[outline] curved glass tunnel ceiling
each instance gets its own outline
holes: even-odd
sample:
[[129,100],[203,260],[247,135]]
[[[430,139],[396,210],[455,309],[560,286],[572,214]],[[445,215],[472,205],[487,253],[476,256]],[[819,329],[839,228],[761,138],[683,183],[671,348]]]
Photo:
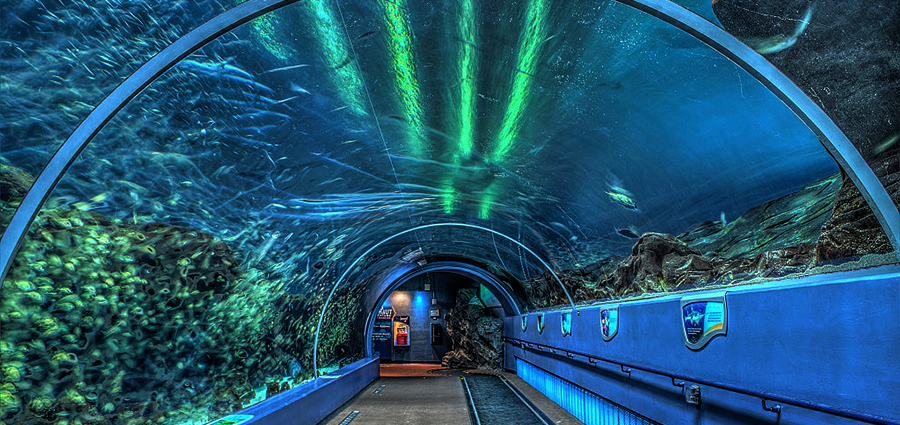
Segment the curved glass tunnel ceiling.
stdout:
[[[491,271],[532,309],[567,305],[566,291],[579,302],[753,281],[769,277],[817,271],[817,243],[843,181],[835,163],[810,130],[755,78],[690,36],[654,18],[613,2],[560,5],[544,0],[499,4],[463,0],[453,3],[306,1],[266,14],[211,42],[154,82],[108,124],[65,175],[34,223],[1,289],[4,355],[24,365],[3,417],[20,420],[35,412],[32,402],[62,403],[67,390],[82,391],[58,372],[60,361],[80,370],[96,411],[117,423],[127,416],[110,399],[149,400],[141,388],[156,387],[175,421],[211,419],[264,397],[266,382],[292,386],[312,376],[312,348],[320,311],[340,276],[346,273],[322,322],[317,366],[330,369],[358,358],[364,350],[356,332],[368,313],[356,310],[367,288],[379,277],[420,261],[464,261]],[[4,119],[2,157],[5,192],[1,221],[5,226],[47,152],[53,152],[65,133],[37,141],[20,136],[31,125],[11,115]],[[102,82],[90,66],[86,73],[70,74],[64,85],[32,87],[53,101],[22,105],[42,127],[66,110],[68,98],[88,90],[108,92],[116,82]],[[67,10],[65,5],[20,3],[15,10],[28,25],[5,35],[9,42],[32,39],[38,17]],[[827,258],[856,268],[897,261],[888,248]],[[106,38],[128,51],[142,45],[134,22],[123,24]],[[380,245],[350,270],[350,265],[375,244],[408,229],[437,223],[471,225],[426,227]],[[104,341],[86,339],[98,332],[116,337],[116,348],[102,358],[91,357]],[[65,47],[92,61],[91,37]],[[59,338],[52,355],[22,342]],[[50,74],[74,65],[51,63],[46,57],[32,65]],[[192,28],[176,21],[161,38],[173,39]],[[41,395],[25,388],[29,382],[54,382],[54,388]],[[204,1],[164,14],[199,13]],[[562,276],[564,289],[551,279],[541,259]],[[102,389],[112,372],[121,373],[120,386]],[[170,335],[176,346],[160,348],[161,335]],[[213,402],[210,391],[230,394]]]

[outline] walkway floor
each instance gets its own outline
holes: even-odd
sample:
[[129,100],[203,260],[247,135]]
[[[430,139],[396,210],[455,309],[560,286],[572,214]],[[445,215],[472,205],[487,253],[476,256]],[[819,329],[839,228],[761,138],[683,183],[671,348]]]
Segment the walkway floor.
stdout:
[[[466,371],[445,369],[433,364],[388,364],[381,366],[381,378],[369,386],[354,400],[326,422],[327,425],[338,425],[354,411],[360,412],[352,420],[351,425],[411,424],[416,425],[464,425],[470,423],[468,407],[459,377]],[[577,425],[582,423],[514,374],[503,374],[513,386],[526,396],[556,424],[563,425]]]

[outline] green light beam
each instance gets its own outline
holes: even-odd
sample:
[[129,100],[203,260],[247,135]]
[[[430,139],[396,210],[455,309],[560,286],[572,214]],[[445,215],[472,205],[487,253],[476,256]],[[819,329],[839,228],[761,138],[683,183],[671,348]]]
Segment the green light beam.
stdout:
[[269,13],[253,20],[250,24],[252,29],[251,36],[267,51],[279,59],[285,61],[295,54],[296,52],[292,49],[279,42],[278,29],[281,25],[280,17],[273,13]]
[[460,104],[460,120],[458,156],[460,161],[468,159],[472,153],[475,143],[475,133],[477,90],[476,86],[477,66],[476,49],[477,33],[474,4],[474,0],[462,0],[462,7],[459,22],[459,34],[461,40],[459,54]]
[[362,79],[353,63],[354,59],[346,42],[348,38],[333,9],[326,0],[307,0],[304,8],[312,20],[316,38],[322,46],[321,52],[325,65],[332,69],[331,78],[340,98],[346,105],[348,110],[358,116],[365,116],[367,112],[364,94],[364,87]]
[[420,158],[424,151],[425,127],[423,123],[420,95],[413,53],[414,43],[404,0],[382,0],[386,29],[389,55],[392,59],[391,66],[396,81],[399,94],[410,129],[407,139],[407,144],[412,155]]
[[490,213],[499,191],[500,181],[495,180],[484,190],[479,207],[479,218],[486,220],[490,218]]
[[539,63],[539,55],[542,42],[545,38],[545,31],[547,0],[532,0],[527,9],[525,24],[520,37],[517,59],[517,68],[513,78],[513,82],[509,99],[495,147],[488,158],[493,162],[502,162],[513,146],[518,136],[524,118],[527,102],[532,86],[532,79]]
[[[470,158],[475,145],[476,131],[476,117],[477,87],[476,83],[477,73],[477,52],[475,47],[478,38],[474,0],[462,0],[460,7],[457,27],[459,39],[458,62],[457,76],[460,88],[458,110],[458,137],[456,153],[451,159],[451,164],[458,165]],[[445,213],[453,213],[456,204],[458,194],[452,185],[460,171],[454,169],[445,180],[442,197]]]

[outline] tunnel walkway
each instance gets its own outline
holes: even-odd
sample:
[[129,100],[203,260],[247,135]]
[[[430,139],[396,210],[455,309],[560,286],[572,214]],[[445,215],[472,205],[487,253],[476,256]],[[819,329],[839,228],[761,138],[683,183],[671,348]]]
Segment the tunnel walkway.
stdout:
[[[497,423],[506,414],[520,414],[531,412],[497,376],[485,375],[475,371],[468,373],[462,370],[446,369],[434,364],[389,364],[381,366],[381,377],[364,390],[353,400],[323,422],[328,425],[416,424],[455,425],[475,423],[461,377],[466,377],[482,424]],[[547,423],[566,425],[582,424],[577,419],[514,374],[504,373],[499,375],[538,411]],[[511,417],[504,423],[522,423],[523,417]],[[506,408],[491,407],[492,403],[502,402]],[[544,423],[534,415],[534,424]],[[513,397],[512,402],[505,396]]]

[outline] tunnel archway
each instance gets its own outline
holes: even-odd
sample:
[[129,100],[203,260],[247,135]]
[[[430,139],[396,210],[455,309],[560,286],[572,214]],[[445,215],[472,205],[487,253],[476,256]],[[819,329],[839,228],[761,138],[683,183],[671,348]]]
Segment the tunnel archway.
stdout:
[[395,279],[376,282],[372,288],[372,294],[379,294],[369,299],[374,301],[365,305],[365,310],[369,312],[366,322],[365,351],[365,356],[370,358],[373,354],[373,348],[371,343],[374,324],[377,310],[388,298],[391,293],[416,277],[432,273],[451,273],[466,277],[485,286],[495,295],[502,305],[505,315],[512,316],[519,316],[522,312],[521,303],[495,276],[480,268],[466,263],[447,261],[426,264],[427,265],[407,272]]
[[[102,216],[92,216],[92,230],[99,229],[100,235],[96,233],[84,238],[85,244],[65,245],[72,242],[57,237],[57,234],[68,235],[79,232],[70,229],[89,226],[82,226],[87,214],[80,214],[93,207],[90,203],[78,203],[87,206],[67,209],[72,212],[71,216],[79,221],[69,220],[68,216],[54,216],[50,224],[42,223],[41,217],[38,220],[33,219],[41,212],[55,210],[52,199],[48,198],[62,177],[68,172],[68,177],[78,174],[75,168],[68,170],[91,140],[114,118],[115,115],[132,101],[134,105],[141,103],[138,101],[141,90],[147,89],[158,78],[200,47],[255,17],[260,17],[295,1],[252,0],[216,17],[216,18],[167,47],[128,78],[114,91],[102,91],[112,93],[93,110],[86,109],[87,117],[55,153],[47,155],[52,158],[19,204],[0,240],[0,279],[5,279],[11,265],[16,272],[10,280],[3,280],[2,284],[23,301],[23,303],[34,303],[29,308],[35,308],[40,315],[57,315],[53,318],[41,318],[41,326],[48,334],[64,333],[64,328],[56,325],[55,320],[75,320],[80,315],[82,305],[102,310],[111,303],[117,308],[125,309],[127,303],[135,302],[133,299],[126,299],[136,292],[143,297],[142,288],[151,288],[148,294],[151,298],[162,290],[185,289],[184,291],[174,291],[171,299],[166,300],[169,304],[149,304],[144,307],[158,316],[153,320],[162,320],[159,312],[165,310],[162,306],[181,309],[182,303],[173,297],[177,294],[182,297],[194,296],[190,291],[193,287],[181,286],[181,278],[192,285],[196,282],[202,282],[197,286],[203,289],[213,287],[233,302],[234,308],[222,307],[214,320],[185,321],[181,314],[175,320],[176,328],[185,331],[186,339],[201,339],[207,335],[197,329],[189,329],[196,324],[217,323],[225,316],[233,319],[228,323],[243,326],[243,320],[234,320],[238,315],[231,313],[244,311],[246,305],[258,300],[253,311],[261,313],[257,317],[264,317],[254,322],[265,325],[250,330],[259,339],[241,338],[243,341],[263,341],[266,345],[256,345],[248,348],[250,350],[258,350],[265,358],[269,354],[268,347],[298,349],[287,354],[279,353],[278,360],[259,370],[279,374],[279,379],[301,368],[298,365],[302,362],[303,367],[307,367],[308,361],[304,356],[309,353],[308,347],[302,344],[291,344],[285,340],[298,336],[298,340],[311,337],[314,330],[318,342],[318,331],[332,293],[342,282],[339,278],[332,289],[330,284],[347,267],[348,259],[358,256],[359,253],[369,248],[368,241],[377,240],[385,235],[399,230],[415,226],[431,226],[434,223],[446,220],[459,220],[461,224],[454,224],[460,227],[474,222],[494,230],[494,226],[511,236],[508,241],[522,243],[521,230],[524,227],[527,240],[529,230],[539,229],[543,234],[534,233],[535,239],[525,241],[524,245],[534,247],[547,260],[545,264],[541,257],[535,256],[550,273],[537,276],[534,273],[525,273],[525,266],[521,267],[526,278],[545,279],[542,289],[559,282],[567,300],[554,299],[541,307],[560,309],[570,304],[574,310],[576,302],[608,299],[606,297],[616,297],[623,294],[615,291],[605,292],[607,280],[591,279],[598,276],[618,276],[626,280],[636,276],[640,260],[644,260],[639,255],[633,255],[621,263],[625,266],[614,269],[621,258],[607,257],[615,259],[611,266],[600,264],[596,257],[586,256],[581,261],[574,255],[565,256],[571,254],[571,246],[586,239],[597,236],[604,243],[611,241],[638,247],[637,241],[641,236],[638,230],[616,223],[614,228],[610,220],[602,222],[603,228],[586,226],[582,229],[578,220],[588,220],[612,212],[628,219],[641,215],[649,202],[668,202],[668,199],[654,199],[653,196],[638,198],[637,204],[630,197],[631,193],[624,186],[614,182],[617,179],[612,178],[606,183],[606,191],[603,191],[603,177],[595,177],[603,173],[602,160],[593,166],[580,168],[594,174],[588,179],[581,180],[581,174],[570,174],[563,167],[546,168],[537,171],[548,171],[539,177],[550,177],[546,179],[555,185],[540,180],[537,185],[513,172],[514,168],[485,159],[484,164],[476,164],[477,166],[455,165],[428,158],[411,158],[402,151],[388,152],[386,141],[383,151],[376,146],[378,152],[383,152],[385,163],[389,161],[404,161],[400,167],[394,168],[394,163],[391,162],[391,167],[373,171],[359,164],[371,164],[365,159],[358,163],[354,162],[360,158],[353,158],[342,164],[340,157],[330,157],[303,144],[295,145],[298,147],[295,152],[299,156],[316,157],[316,162],[311,162],[313,170],[331,172],[333,169],[327,163],[345,173],[340,178],[353,179],[357,186],[319,189],[309,183],[315,179],[307,179],[304,185],[275,187],[274,183],[271,184],[272,192],[277,194],[272,198],[256,193],[252,197],[255,198],[240,206],[247,209],[235,215],[254,218],[252,223],[235,217],[234,215],[217,215],[215,208],[207,206],[209,203],[201,205],[195,197],[190,199],[190,202],[179,201],[180,193],[170,198],[153,200],[152,206],[155,212],[144,219],[135,214],[139,210],[135,205],[128,213],[125,221],[107,221]],[[892,243],[895,257],[897,252],[897,223],[900,223],[895,207],[885,198],[886,192],[847,139],[812,101],[760,56],[708,22],[699,20],[669,2],[655,0],[619,0],[616,4],[627,4],[650,14],[704,42],[744,69],[764,85],[765,94],[774,93],[796,113],[814,132],[826,149],[837,161],[840,167],[851,178],[842,180],[849,186],[851,179],[862,191],[860,204],[865,208],[866,201],[874,212],[876,220],[871,221],[880,223],[881,228]],[[70,269],[72,276],[80,269],[79,264],[95,267],[77,257],[80,262],[69,261],[75,255],[68,256],[65,252],[79,252],[83,250],[87,256],[94,256],[98,264],[108,257],[113,265],[109,267],[121,267],[121,270],[105,284],[111,288],[110,291],[121,291],[124,295],[120,299],[117,293],[108,292],[102,286],[97,294],[97,288],[91,285],[82,285],[85,279],[71,279],[69,282],[65,277],[59,278],[55,283],[65,282],[66,285],[49,285],[48,282],[54,282],[47,276],[64,276]],[[478,209],[469,207],[468,212],[459,207],[451,219],[439,214],[453,214],[452,206],[449,213],[441,208],[454,202],[452,190],[471,190],[471,197],[467,201],[474,200],[477,194],[481,205],[487,205],[490,213],[490,205],[517,208],[524,205],[532,210],[523,207],[521,215],[496,215],[489,222]],[[411,188],[423,188],[420,181],[402,181],[403,172],[407,172],[415,177],[428,176],[424,173],[416,176],[417,167],[431,167],[442,172],[434,174],[448,179],[449,183],[435,179],[434,189],[422,203],[409,202],[410,209],[395,208],[397,203],[406,204],[411,199],[402,191]],[[202,196],[226,201],[218,206],[221,208],[241,196],[264,186],[262,183],[254,189],[244,183],[252,180],[246,179],[238,181],[237,177],[228,183],[235,183],[234,186],[227,186],[220,192],[206,191]],[[681,247],[670,239],[686,228],[672,225],[659,229],[641,229],[649,232],[662,232],[640,240],[659,244],[654,247],[667,249],[673,246]],[[257,158],[274,167],[280,166],[275,164],[283,159],[276,154],[258,146],[275,146],[265,141],[242,139],[242,143],[258,142],[254,147],[243,145],[245,155],[248,149],[256,149]],[[71,327],[78,332],[65,336],[70,340],[66,342],[81,351],[85,346],[79,338],[81,327],[92,332],[101,332],[105,326],[99,322],[87,322]],[[109,190],[96,196],[82,190],[81,195],[95,204],[103,204],[107,197],[134,197],[135,201],[140,201],[138,193],[147,193]],[[160,152],[151,152],[143,157],[145,165],[155,161],[156,165],[170,166],[163,161],[167,154],[168,158],[183,161],[182,164],[190,164],[190,156]],[[400,270],[396,277],[378,283],[380,290],[373,290],[371,295],[383,295],[387,288],[404,279],[407,281],[416,277],[408,277],[416,274],[415,267]],[[116,251],[109,249],[106,253],[100,248],[85,249],[86,245],[95,246],[95,242],[102,241],[106,245],[111,238],[105,232],[121,232],[120,241],[104,246],[115,246],[126,254],[117,256],[105,255]],[[442,260],[446,267],[462,267],[467,269],[465,272],[480,276],[479,273],[487,273],[489,281],[494,270],[484,266],[473,266],[462,261],[463,265],[448,265],[450,262]],[[268,320],[269,316],[262,316],[273,311],[267,300],[276,299],[291,308],[284,310],[290,313],[277,312],[271,315],[277,320]],[[537,157],[546,144],[524,145],[519,152],[523,158],[530,155]],[[362,305],[365,310],[371,305],[374,308],[378,306],[377,301],[366,300],[364,303],[357,303],[354,298],[340,300],[346,310],[348,305],[353,309]],[[169,362],[161,360],[167,356],[175,356],[169,352],[159,355],[155,360],[160,367],[158,377],[169,376]],[[706,284],[713,279],[704,280],[704,270],[695,270],[699,262],[684,263],[684,267],[697,274],[697,285]],[[206,264],[230,272],[223,274],[211,271],[208,276],[193,272],[190,269]],[[471,245],[484,244],[484,249],[477,252],[490,255],[493,234],[487,238],[472,238]],[[197,170],[212,176],[226,174],[235,167],[226,164],[217,170],[215,167],[222,164],[214,164],[212,169]],[[77,303],[71,302],[73,298],[52,292],[57,286],[84,296],[84,300]],[[188,372],[191,378],[207,373],[211,376],[217,375],[207,372],[209,363],[186,364],[197,366]],[[254,77],[271,76],[270,73],[303,65],[274,68],[271,66],[251,70],[259,74]],[[360,288],[365,279],[349,279],[343,283],[358,293],[369,288]],[[105,322],[110,324],[121,321],[124,324],[128,324],[123,315],[108,315],[105,311],[92,315],[98,318],[105,316],[113,320]],[[199,312],[208,311],[202,304],[183,303],[191,309],[188,316],[200,317]],[[257,97],[254,101],[264,99],[274,106],[284,105],[296,97],[284,97],[283,99]],[[398,121],[397,116],[376,114],[374,105],[372,115],[377,123]],[[177,185],[181,190],[192,185],[200,186],[190,179],[170,179],[173,187]],[[138,184],[141,180],[129,181],[135,174],[129,174],[126,180],[120,180],[122,186],[147,191]],[[40,274],[40,283],[37,287],[23,274],[29,270]],[[596,202],[593,205],[571,201],[583,198],[584,193],[590,193]],[[718,226],[725,227],[725,213],[720,216],[718,206],[706,217],[721,217]],[[385,192],[370,191],[372,188],[365,185],[377,182],[389,187]],[[579,150],[570,150],[553,158],[573,158],[579,156]],[[436,130],[432,134],[434,141],[446,143],[447,135]],[[811,182],[809,188],[833,187],[834,180],[823,183]],[[523,199],[530,201],[532,199],[550,200],[541,205],[516,203]],[[235,74],[237,71],[230,74],[231,80],[247,84],[247,78]],[[197,62],[188,60],[181,63],[193,62],[185,66],[211,66],[211,62]],[[562,285],[554,270],[564,270],[566,285]],[[19,258],[14,257],[22,244],[30,245],[34,249],[22,251]],[[591,253],[598,245],[579,247],[580,253]],[[547,291],[528,294],[528,300],[540,299]],[[168,213],[189,204],[190,208],[181,211],[191,216]],[[512,298],[507,304],[514,307],[516,301],[523,301],[515,298],[518,294],[512,291],[508,295]],[[473,175],[460,177],[456,171],[447,171],[447,169],[463,169]],[[360,32],[361,42],[368,43],[373,34]],[[154,282],[141,283],[137,272],[147,272],[146,279]],[[390,254],[390,249],[383,249],[373,257],[382,258]],[[563,191],[566,195],[573,195],[563,202],[554,196]],[[109,210],[115,209],[117,214],[122,203],[109,202]],[[509,197],[498,199],[498,191],[508,189]],[[323,193],[338,200],[333,202],[316,197]],[[315,313],[322,307],[319,326],[315,326]],[[271,323],[281,323],[280,319],[286,319],[290,326],[270,326]],[[40,238],[27,236],[29,227],[32,227],[32,236],[39,233],[34,231],[41,228]],[[611,162],[626,163],[618,158],[632,159],[623,156],[608,156],[614,159]],[[190,352],[200,351],[193,348],[200,345],[182,344]],[[96,157],[82,155],[83,162],[91,163]],[[310,221],[303,222],[298,217],[312,210],[316,213],[302,218]],[[670,289],[663,280],[657,281],[664,292]],[[676,289],[691,288],[680,280],[676,285]],[[318,370],[315,360],[317,349],[312,350],[313,369]],[[142,354],[126,353],[143,360],[151,357]],[[129,309],[129,314],[144,314],[142,309]],[[294,252],[314,253],[305,257],[294,256]],[[159,259],[162,249],[159,252],[154,251],[157,248],[164,248],[166,258]],[[199,145],[201,140],[191,140],[183,144],[193,148],[192,141]],[[543,41],[558,40],[565,37],[557,37],[556,33]],[[162,241],[159,247],[152,246],[147,240]],[[362,201],[353,198],[355,195],[366,195],[367,199]],[[182,251],[182,244],[187,240],[192,246]],[[28,325],[16,337],[27,335],[25,332],[30,332]],[[591,136],[600,145],[608,140]],[[738,230],[752,236],[757,230]],[[235,279],[242,279],[243,286],[236,288]],[[453,243],[452,238],[441,239],[439,243]],[[117,334],[122,328],[117,325],[114,329],[106,329]],[[329,183],[331,176],[320,179],[319,183]],[[203,220],[217,217],[212,226]],[[384,202],[378,197],[389,197],[394,203]],[[59,357],[65,360],[76,358],[74,350],[72,356]],[[571,262],[561,264],[558,259],[573,259]],[[140,169],[146,168],[144,175],[149,174],[150,167],[132,167]],[[808,141],[815,143],[816,148],[820,148],[814,136]],[[473,182],[480,183],[481,178],[489,183],[476,186]],[[672,206],[688,199],[677,199],[677,202],[669,202]],[[693,235],[702,238],[707,236],[698,231]],[[213,141],[223,147],[228,144],[219,140]],[[347,146],[358,141],[348,140],[342,146]],[[530,271],[541,267],[534,267],[534,262],[528,265]],[[646,292],[655,292],[656,288],[650,289],[638,288]],[[335,141],[322,138],[324,145]],[[561,120],[554,118],[546,121],[552,121],[557,125]],[[261,133],[263,125],[252,127]],[[67,315],[63,312],[75,309],[77,312]],[[94,179],[95,182],[113,181],[108,179]],[[521,184],[521,190],[513,190],[514,185]],[[577,220],[568,216],[575,210]],[[743,97],[743,85],[748,79],[741,82],[741,97]],[[573,137],[571,145],[582,141]],[[42,377],[30,376],[28,379],[42,380]],[[616,90],[615,84],[609,84],[609,90]],[[290,88],[299,94],[303,88]],[[541,184],[547,183],[545,191],[541,192]],[[358,217],[368,214],[366,220],[358,220]],[[17,323],[29,324],[27,320],[17,320]],[[482,99],[486,102],[497,102],[496,99]],[[589,143],[583,145],[589,148],[598,147]],[[573,134],[559,133],[560,136],[570,137]],[[688,149],[689,147],[674,146],[674,149]],[[348,62],[342,63],[339,68],[348,67]],[[640,169],[641,161],[636,161],[638,167],[629,169]],[[679,32],[678,35],[684,35],[688,40],[697,41]],[[78,350],[78,355],[84,360],[86,357]],[[707,230],[716,226],[715,224],[700,230]],[[389,216],[388,213],[400,212],[395,216]],[[527,71],[521,74],[533,78]],[[715,100],[704,101],[707,104],[715,103]],[[242,356],[248,352],[236,350]],[[3,297],[12,300],[9,305],[16,302],[16,299]],[[363,243],[350,243],[346,241],[362,241]],[[125,332],[129,338],[136,334]],[[288,170],[297,170],[297,167],[287,167]],[[21,318],[21,315],[12,315],[14,319]],[[245,164],[246,168],[251,168],[254,164]],[[47,271],[53,267],[55,275]],[[246,114],[251,119],[255,112]],[[233,204],[228,209],[237,211]],[[519,308],[520,315],[527,309]],[[348,126],[346,130],[359,130]],[[235,99],[218,99],[224,102]],[[349,273],[355,264],[346,269]],[[733,216],[728,216],[728,221],[732,222]],[[60,189],[72,189],[60,185]],[[4,211],[12,211],[4,205]],[[263,281],[266,285],[254,285]],[[281,177],[286,174],[279,169]],[[768,270],[765,264],[759,267]],[[151,197],[159,195],[153,191]],[[227,226],[216,226],[226,222]],[[112,163],[104,158],[113,169]],[[293,174],[287,173],[288,177],[293,178]],[[385,139],[383,133],[379,142]],[[283,223],[285,227],[275,228]],[[683,258],[673,255],[679,261]],[[151,267],[153,274],[146,270]],[[261,82],[257,87],[265,87]],[[323,112],[330,107],[322,107]],[[340,107],[330,112],[340,111]],[[653,167],[643,167],[649,171]],[[496,287],[503,289],[502,283]],[[50,200],[45,208],[44,202]],[[214,279],[218,285],[211,284]],[[722,62],[728,62],[719,56]],[[402,177],[398,177],[398,168]],[[241,332],[232,332],[235,336]],[[218,348],[228,344],[219,344]],[[531,174],[535,169],[528,169]],[[309,236],[314,233],[314,240]],[[56,247],[53,242],[60,242]],[[315,247],[318,251],[307,248]],[[572,290],[572,297],[567,291]],[[516,77],[521,79],[527,78],[522,76]],[[442,195],[446,195],[445,199],[440,198]],[[193,221],[190,218],[201,218]],[[82,237],[85,231],[77,236]],[[511,106],[518,102],[510,102]],[[340,215],[347,212],[346,217]],[[164,263],[164,267],[156,267]],[[203,191],[210,187],[204,186]],[[298,221],[290,222],[291,218]],[[113,131],[115,126],[109,126]],[[653,151],[647,147],[647,152]],[[516,226],[520,232],[517,235]],[[703,177],[702,173],[695,174]],[[345,332],[343,329],[336,333]],[[240,69],[230,65],[233,69]],[[553,143],[549,149],[553,150]],[[358,182],[365,182],[362,186]],[[595,290],[599,286],[602,290]],[[241,360],[234,361],[241,364]],[[553,114],[544,114],[545,117]],[[183,142],[183,139],[174,139]],[[475,271],[468,269],[471,266]],[[93,186],[92,189],[102,185]],[[96,142],[91,147],[98,145]],[[158,282],[154,279],[161,278]]]

